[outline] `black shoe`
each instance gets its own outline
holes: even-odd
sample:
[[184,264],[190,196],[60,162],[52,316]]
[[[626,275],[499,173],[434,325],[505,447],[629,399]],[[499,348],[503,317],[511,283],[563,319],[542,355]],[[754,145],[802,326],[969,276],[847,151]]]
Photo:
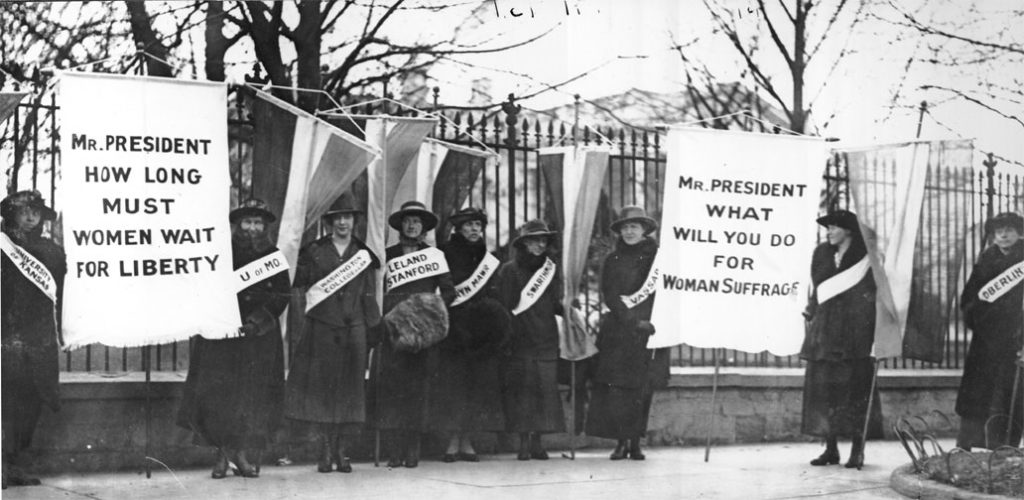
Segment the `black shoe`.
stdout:
[[239,475],[245,478],[257,478],[259,474],[258,470],[252,465],[248,461],[244,451],[239,451],[235,456],[235,462],[237,469],[234,475]]
[[[863,467],[864,461],[864,455],[863,451],[852,453],[844,467],[850,469],[855,468],[859,470]],[[837,459],[836,463],[838,463],[838,455]]]
[[468,462],[479,462],[479,457],[474,453],[466,453],[460,452],[457,458],[461,461]]
[[337,471],[343,473],[351,473],[353,469],[348,458],[343,456],[338,462]]
[[541,449],[539,450],[534,450],[530,452],[530,458],[538,460],[548,460],[549,458],[548,454],[545,450]]
[[442,458],[442,462],[447,463],[452,463],[456,462],[458,458],[455,454],[449,453],[445,453]]
[[407,468],[416,468],[418,465],[418,458],[413,458],[407,457],[404,461],[404,466]]
[[223,453],[219,452],[217,454],[218,456],[216,461],[211,472],[211,478],[216,479],[222,479],[226,477],[228,468],[228,462],[226,457]]
[[838,464],[840,460],[840,456],[838,450],[830,450],[826,449],[826,451],[818,457],[810,461],[810,465],[814,466],[818,466],[833,465]]
[[636,460],[640,461],[645,460],[645,456],[638,445],[634,445],[629,449],[628,453],[630,460]]
[[402,467],[403,465],[403,460],[400,458],[395,457],[391,457],[388,461],[387,463],[387,467],[391,468],[395,468]]
[[611,454],[610,459],[614,461],[626,459],[628,456],[626,449],[626,442],[620,441],[615,448]]
[[531,453],[527,450],[520,450],[517,456],[517,460],[524,461],[528,461],[531,457]]

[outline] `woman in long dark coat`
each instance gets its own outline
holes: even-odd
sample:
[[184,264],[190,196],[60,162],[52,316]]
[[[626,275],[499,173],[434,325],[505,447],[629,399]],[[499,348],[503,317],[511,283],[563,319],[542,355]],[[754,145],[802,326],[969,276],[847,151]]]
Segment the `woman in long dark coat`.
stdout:
[[437,370],[431,375],[430,429],[451,436],[442,461],[450,463],[458,460],[474,462],[479,461],[470,439],[471,432],[501,432],[506,427],[502,405],[499,367],[501,351],[510,337],[509,314],[496,299],[493,287],[499,262],[488,253],[484,238],[487,216],[483,211],[470,207],[453,214],[449,219],[455,230],[448,242],[440,247],[445,255],[458,296],[449,313],[449,336],[439,344]]
[[3,236],[43,265],[49,272],[56,286],[56,301],[52,300],[19,270],[5,248],[2,257],[0,294],[2,322],[2,369],[3,487],[38,485],[39,481],[14,465],[20,452],[29,447],[37,423],[44,405],[56,412],[60,406],[58,386],[59,318],[66,262],[64,250],[51,240],[42,236],[42,221],[55,219],[55,212],[46,206],[39,191],[21,191],[6,197],[0,204]]
[[[994,242],[981,253],[964,288],[961,301],[967,325],[973,331],[956,404],[956,412],[962,419],[956,446],[969,450],[974,446],[994,449],[1003,445],[1017,447],[1021,439],[1021,413],[1024,402],[1024,380],[1016,379],[1017,394],[1013,394],[1015,378],[1020,376],[1016,362],[1021,359],[1024,291],[1024,218],[1014,213],[1007,212],[998,215],[986,223],[986,230]],[[1007,418],[1012,422],[1009,436],[1005,435],[1008,425]]]
[[[283,350],[280,326],[278,320],[288,303],[290,295],[288,273],[283,269],[278,273],[254,283],[237,294],[242,326],[239,337],[215,340],[193,337],[189,368],[178,416],[178,425],[194,431],[197,444],[211,445],[217,447],[217,459],[210,476],[216,479],[225,478],[229,458],[237,465],[237,473],[245,477],[258,477],[259,458],[281,421],[284,384]],[[261,200],[248,200],[228,215],[235,228],[232,235],[233,265],[236,270],[279,250],[269,240],[265,228],[276,219]],[[255,452],[256,465],[249,463],[249,452]]]
[[621,217],[611,225],[611,230],[619,235],[615,250],[605,258],[601,276],[601,288],[604,302],[610,310],[604,317],[597,337],[598,355],[586,428],[588,435],[618,440],[610,459],[615,460],[625,459],[642,460],[646,457],[641,451],[640,440],[645,433],[654,390],[666,386],[669,374],[669,349],[646,349],[648,337],[655,332],[650,320],[653,305],[653,287],[646,286],[658,247],[657,241],[647,235],[656,231],[657,223],[647,216],[642,207],[630,206],[623,208]]
[[[825,438],[826,451],[810,463],[815,466],[838,464],[840,460],[837,441],[839,437],[852,439],[851,452],[845,468],[861,468],[864,460],[864,445],[862,437],[874,370],[874,360],[871,356],[875,325],[875,285],[867,259],[867,251],[854,214],[841,209],[816,220],[827,228],[828,240],[814,250],[811,266],[811,277],[814,290],[805,314],[810,321],[800,355],[807,363],[803,396],[802,433]],[[881,418],[880,403],[875,396],[867,438],[881,437]]]
[[[532,220],[523,225],[512,245],[514,249],[512,260],[502,265],[498,272],[498,297],[512,314],[512,338],[510,344],[510,354],[505,361],[505,393],[504,402],[508,431],[520,434],[519,460],[549,459],[541,441],[541,434],[565,431],[565,423],[557,382],[557,363],[559,356],[559,342],[558,329],[555,316],[563,314],[561,279],[551,257],[556,233],[548,230],[547,224],[539,220]],[[541,269],[549,269],[552,276],[547,285],[532,304],[523,304],[524,290],[528,285],[534,290],[540,290],[538,282],[532,282],[532,277],[542,275]]]
[[347,264],[354,271],[362,268],[343,285],[311,308],[307,307],[304,324],[294,352],[286,387],[285,414],[287,418],[316,426],[320,447],[317,470],[327,473],[335,463],[338,471],[347,473],[353,470],[344,450],[359,434],[367,418],[365,378],[367,367],[367,331],[380,322],[380,312],[376,300],[376,280],[374,270],[381,266],[366,245],[353,235],[356,215],[360,212],[347,192],[336,200],[323,217],[331,230],[331,234],[312,242],[300,252],[293,287],[305,293],[308,301],[311,296],[309,290],[337,270],[343,270]]
[[[380,367],[372,374],[374,382],[375,409],[380,409],[375,423],[385,434],[389,458],[388,467],[418,467],[422,433],[428,429],[429,414],[430,375],[438,361],[438,345],[413,352],[397,349],[392,341],[394,332],[387,332],[381,346]],[[437,225],[437,217],[418,202],[411,201],[403,204],[401,209],[389,217],[389,225],[399,231],[399,243],[386,249],[386,258],[389,263],[407,254],[432,248],[422,241],[425,234]],[[451,303],[456,295],[450,274],[444,272],[398,285],[384,293],[384,311],[386,315],[403,302],[421,294],[440,294],[445,306]],[[448,325],[434,325],[440,328]]]

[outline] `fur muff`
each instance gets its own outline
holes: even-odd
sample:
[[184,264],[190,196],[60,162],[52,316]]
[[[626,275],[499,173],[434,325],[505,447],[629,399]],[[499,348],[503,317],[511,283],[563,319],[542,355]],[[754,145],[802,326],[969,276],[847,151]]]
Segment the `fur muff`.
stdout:
[[395,350],[414,353],[437,344],[447,336],[448,332],[449,320],[447,310],[443,300],[439,295],[431,293],[418,293],[410,296],[388,312],[384,319],[386,324],[389,340]]

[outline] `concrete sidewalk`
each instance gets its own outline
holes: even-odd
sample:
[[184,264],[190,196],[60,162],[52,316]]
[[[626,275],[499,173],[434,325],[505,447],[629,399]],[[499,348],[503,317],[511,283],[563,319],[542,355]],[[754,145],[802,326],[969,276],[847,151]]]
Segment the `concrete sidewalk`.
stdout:
[[[42,477],[43,486],[11,488],[3,492],[3,499],[174,499],[269,498],[423,499],[444,500],[470,498],[523,500],[528,499],[612,499],[647,498],[768,499],[816,498],[839,499],[904,499],[888,487],[891,471],[910,461],[898,441],[869,442],[864,469],[857,471],[838,466],[810,467],[807,462],[823,451],[822,444],[788,443],[712,447],[709,463],[703,461],[704,449],[667,447],[646,450],[647,461],[609,461],[608,450],[585,450],[578,452],[576,461],[559,458],[552,452],[552,460],[520,462],[513,455],[483,456],[481,462],[446,464],[436,460],[423,460],[417,469],[374,468],[372,463],[354,463],[353,474],[317,473],[314,465],[264,466],[261,478],[247,479],[231,476],[222,480],[209,479],[209,469],[169,470],[156,465],[151,480],[132,472]],[[850,444],[841,442],[841,453],[844,461]]]

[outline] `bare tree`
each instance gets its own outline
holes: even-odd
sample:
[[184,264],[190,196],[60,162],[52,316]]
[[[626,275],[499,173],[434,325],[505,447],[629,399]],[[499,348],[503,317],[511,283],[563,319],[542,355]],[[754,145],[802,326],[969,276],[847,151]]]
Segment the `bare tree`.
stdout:
[[872,13],[872,17],[902,30],[899,37],[915,43],[917,47],[906,66],[923,65],[930,68],[929,74],[942,77],[909,83],[913,92],[897,89],[893,96],[893,105],[904,107],[917,106],[917,101],[924,99],[929,109],[951,102],[964,102],[984,110],[1006,121],[1008,126],[1024,128],[1024,75],[1019,71],[1024,65],[1024,33],[1020,28],[1024,20],[1024,9],[1019,5],[997,9],[986,3],[970,2],[943,3],[940,8],[925,3],[915,6],[884,0]]
[[[808,68],[832,38],[844,27],[848,34],[863,17],[864,0],[839,0],[816,2],[808,0],[778,0],[770,6],[765,3],[771,0],[755,0],[756,8],[746,8],[738,11],[725,8],[714,0],[703,0],[715,23],[716,31],[723,33],[742,60],[751,77],[785,113],[789,120],[789,128],[794,132],[805,133],[814,98],[807,99],[808,83],[806,79]],[[850,50],[844,43],[840,50],[830,57],[828,74],[832,73]],[[767,57],[780,58],[785,69],[784,78],[776,78],[770,69],[771,63]],[[825,85],[827,78],[818,85],[816,96]],[[766,36],[770,43],[761,43]]]

